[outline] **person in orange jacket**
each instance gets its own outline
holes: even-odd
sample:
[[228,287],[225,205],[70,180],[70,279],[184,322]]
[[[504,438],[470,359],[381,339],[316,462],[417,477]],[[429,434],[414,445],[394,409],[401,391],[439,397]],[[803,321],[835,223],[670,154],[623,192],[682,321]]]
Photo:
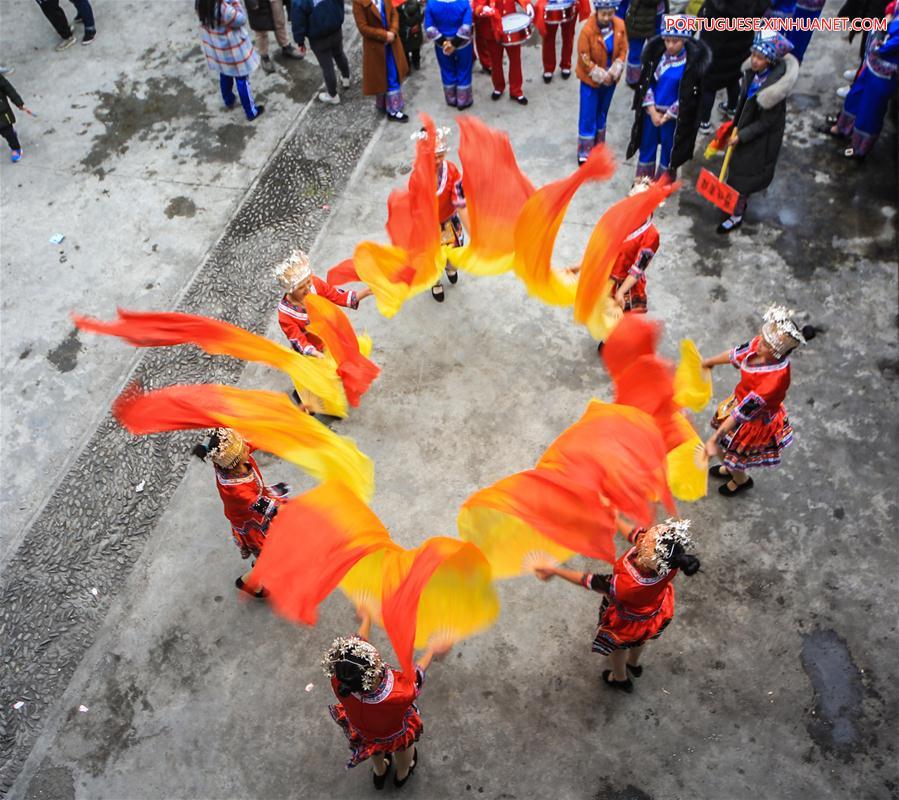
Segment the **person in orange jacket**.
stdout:
[[624,71],[627,48],[627,38],[624,21],[615,15],[618,0],[593,0],[594,14],[586,21],[579,34],[576,73],[581,82],[578,131],[578,163],[583,164],[596,144],[604,143],[607,116],[615,89]]

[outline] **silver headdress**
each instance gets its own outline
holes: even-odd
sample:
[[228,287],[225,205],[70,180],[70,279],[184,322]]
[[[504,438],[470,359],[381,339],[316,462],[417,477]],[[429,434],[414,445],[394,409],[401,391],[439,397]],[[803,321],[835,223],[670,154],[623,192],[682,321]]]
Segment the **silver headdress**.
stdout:
[[797,346],[806,344],[806,340],[801,331],[792,319],[793,311],[783,306],[773,305],[764,314],[764,322],[761,333],[764,340],[771,348],[777,358],[781,358]]
[[348,661],[358,667],[361,672],[363,690],[370,691],[376,688],[380,682],[383,675],[385,666],[376,648],[368,642],[356,636],[336,638],[322,659],[321,664],[325,675],[330,678],[335,677],[337,665],[343,661]]
[[[450,127],[438,127],[435,132],[436,139],[435,144],[435,153],[445,153],[449,150],[448,138],[451,132]],[[410,138],[414,141],[429,139],[427,130],[421,130],[412,134]]]
[[274,270],[274,276],[287,292],[291,292],[305,280],[312,275],[312,269],[308,255],[301,250],[297,249],[292,251],[288,258],[276,266]]
[[688,519],[679,519],[669,518],[663,523],[664,529],[658,532],[655,537],[654,552],[657,573],[661,576],[666,575],[670,570],[669,562],[673,554],[676,544],[686,549],[694,544],[689,532],[692,522]]
[[207,451],[214,464],[225,469],[231,469],[239,463],[246,449],[246,441],[235,431],[228,428],[216,428],[211,433],[217,440],[217,445]]

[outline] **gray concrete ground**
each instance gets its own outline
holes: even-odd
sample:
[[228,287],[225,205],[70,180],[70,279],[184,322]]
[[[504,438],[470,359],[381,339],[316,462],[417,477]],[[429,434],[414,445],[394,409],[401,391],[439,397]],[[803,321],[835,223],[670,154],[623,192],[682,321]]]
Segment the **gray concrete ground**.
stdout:
[[[716,214],[689,189],[700,164],[684,170],[685,189],[658,214],[663,244],[650,276],[650,307],[667,325],[666,352],[689,335],[708,353],[744,340],[772,300],[806,310],[824,332],[796,358],[789,408],[798,439],[781,470],[758,476],[755,491],[732,502],[713,496],[681,509],[693,519],[705,568],[693,579],[678,578],[678,619],[648,654],[635,695],[614,697],[599,686],[600,661],[589,652],[597,598],[568,586],[523,579],[502,583],[500,623],[434,666],[421,704],[426,726],[421,766],[404,791],[418,797],[707,798],[895,798],[896,626],[895,478],[896,324],[895,140],[892,126],[863,170],[835,159],[831,142],[814,132],[854,51],[835,38],[818,34],[790,107],[789,139],[773,189],[753,203],[742,230],[727,240],[714,237]],[[173,171],[145,161],[139,139],[111,165],[144,178],[140,204],[113,201],[116,242],[99,238],[110,211],[83,215],[98,240],[64,303],[54,295],[41,329],[24,317],[36,283],[7,277],[27,264],[10,242],[36,260],[47,237],[24,237],[9,221],[21,207],[27,224],[52,220],[33,183],[13,187],[3,164],[4,415],[20,421],[20,439],[4,425],[4,455],[47,477],[38,492],[11,487],[11,502],[40,513],[4,535],[9,551],[2,590],[3,671],[2,786],[15,798],[353,797],[371,792],[366,767],[344,772],[345,744],[324,710],[331,697],[317,661],[332,636],[353,628],[352,610],[340,595],[325,602],[317,628],[299,629],[235,598],[231,582],[242,567],[230,542],[208,465],[186,464],[191,435],[132,441],[103,415],[129,371],[153,386],[180,380],[237,380],[244,386],[287,389],[282,375],[183,350],[136,353],[121,344],[84,337],[73,368],[59,373],[44,354],[67,335],[69,307],[109,315],[115,304],[210,313],[276,336],[269,266],[296,241],[310,248],[320,271],[348,255],[361,237],[384,241],[385,197],[409,172],[412,126],[384,126],[355,88],[341,108],[310,108],[269,162],[274,146],[299,110],[273,91],[272,116],[245,140],[239,166],[186,157],[192,182],[234,186],[216,207],[177,188],[208,214],[163,221]],[[351,417],[338,426],[377,462],[376,512],[404,546],[436,534],[453,535],[456,509],[473,490],[533,463],[549,440],[579,415],[590,396],[609,396],[591,344],[565,313],[531,301],[513,277],[462,278],[441,307],[423,295],[388,322],[367,301],[352,320],[372,334],[382,376]],[[509,131],[523,167],[536,184],[563,176],[574,166],[576,82],[541,84],[538,47],[524,49],[529,107],[489,102],[489,78],[476,74],[476,115]],[[558,264],[575,263],[600,211],[627,189],[634,165],[625,163],[610,182],[585,187],[573,203],[556,247]],[[156,53],[141,81],[164,75],[190,83],[216,127],[215,99],[200,70],[162,56],[173,34],[141,43]],[[432,54],[409,84],[410,106],[448,124]],[[153,256],[136,257],[134,240],[170,241],[167,292],[139,293],[160,268]],[[117,180],[84,171],[59,181],[62,192],[91,199]],[[58,103],[63,91],[21,50],[17,87],[39,86]],[[627,138],[629,93],[620,89],[613,104],[610,144],[621,155]],[[91,51],[96,80],[116,84],[117,51]],[[23,381],[54,380],[43,407],[17,397]],[[309,486],[292,468],[266,457],[265,475]],[[183,148],[195,119],[187,114],[164,124]],[[191,48],[191,15],[179,7],[176,25],[182,54]],[[33,39],[43,20],[17,20],[16,46]],[[33,379],[20,372],[17,347],[33,340]],[[730,371],[716,374],[717,397],[733,388]],[[67,143],[69,167],[86,156]]]

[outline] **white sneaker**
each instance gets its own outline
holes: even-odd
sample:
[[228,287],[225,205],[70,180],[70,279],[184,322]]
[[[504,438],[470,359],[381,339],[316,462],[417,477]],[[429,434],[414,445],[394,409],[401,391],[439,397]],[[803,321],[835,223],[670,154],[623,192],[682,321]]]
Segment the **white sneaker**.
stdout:
[[341,84],[342,88],[347,89],[351,88],[350,87],[350,78],[348,77],[341,77]]
[[340,99],[339,95],[334,95],[333,97],[326,92],[321,92],[318,96],[319,100],[327,104],[336,105],[340,103]]
[[849,93],[851,88],[850,86],[844,86],[837,89],[836,92],[837,96],[842,99],[846,97]]
[[847,81],[853,81],[856,75],[856,70],[846,70],[842,75],[843,79]]
[[74,34],[72,36],[60,42],[56,45],[55,50],[59,52],[62,51],[75,44],[76,40]]

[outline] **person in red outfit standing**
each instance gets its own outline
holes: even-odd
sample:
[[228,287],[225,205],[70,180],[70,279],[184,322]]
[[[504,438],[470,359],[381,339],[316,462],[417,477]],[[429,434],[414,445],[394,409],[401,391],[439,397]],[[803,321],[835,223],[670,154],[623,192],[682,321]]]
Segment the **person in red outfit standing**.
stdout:
[[491,96],[493,100],[498,100],[505,90],[506,84],[503,67],[504,50],[509,59],[509,80],[510,98],[522,105],[527,105],[528,101],[523,92],[523,79],[521,65],[521,45],[505,47],[502,43],[502,17],[515,13],[518,4],[532,20],[535,13],[531,0],[474,0],[474,15],[476,20],[485,18],[490,20],[491,32],[489,43],[489,60],[494,90]]
[[[591,13],[591,5],[589,0],[553,0],[549,4],[544,0],[538,0],[535,18],[536,25],[542,36],[543,81],[550,84],[557,65],[556,42],[556,31],[561,30],[562,47],[560,65],[562,78],[566,80],[570,78],[576,26],[578,22],[587,19]],[[547,4],[554,9],[566,9],[566,13],[570,14],[570,19],[560,23],[546,19]]]
[[356,309],[360,301],[372,294],[371,289],[367,287],[357,292],[332,286],[313,274],[308,256],[300,250],[294,250],[286,261],[276,267],[275,276],[286,291],[278,306],[278,320],[281,328],[294,350],[305,355],[322,358],[324,353],[324,343],[316,336],[306,331],[309,320],[303,301],[309,293],[322,296],[338,306]]
[[490,51],[493,32],[490,15],[480,16],[478,11],[479,7],[478,0],[471,0],[473,11],[475,57],[480,62],[482,71],[488,74],[491,73]]
[[[212,431],[207,444],[194,447],[193,454],[205,461],[207,457],[211,458],[215,468],[216,483],[224,508],[225,515],[231,525],[232,535],[243,559],[258,557],[264,545],[269,526],[289,491],[289,486],[283,482],[270,486],[266,485],[256,462],[251,454],[254,448],[235,431],[227,428],[219,428]],[[265,588],[252,592],[245,584],[251,569],[235,580],[236,588],[260,598],[266,596]]]
[[423,724],[415,702],[421,691],[427,669],[433,658],[448,652],[449,647],[430,646],[412,674],[396,671],[383,662],[377,649],[367,641],[372,619],[364,613],[357,635],[348,638],[338,637],[324,655],[321,665],[339,702],[329,707],[330,714],[346,735],[352,753],[346,767],[351,768],[371,757],[373,764],[373,782],[377,790],[383,789],[390,767],[395,766],[394,787],[402,787],[414,771],[417,760],[416,744],[423,731]]
[[630,676],[640,677],[644,668],[638,664],[645,643],[660,636],[674,617],[674,588],[671,581],[680,569],[689,577],[700,569],[700,560],[684,551],[693,544],[689,534],[690,521],[669,519],[648,529],[635,527],[626,534],[632,547],[614,562],[612,575],[584,573],[561,567],[552,566],[536,568],[535,573],[540,580],[547,581],[556,576],[604,595],[599,614],[599,621],[592,647],[593,651],[609,657],[612,669],[602,671],[602,680],[608,687],[631,693],[634,687]]
[[728,480],[719,487],[719,494],[730,497],[752,487],[755,483],[746,473],[747,469],[779,466],[783,449],[792,443],[793,431],[783,403],[790,384],[790,352],[814,337],[816,332],[813,326],[807,325],[800,330],[792,318],[792,312],[781,306],[772,306],[765,314],[760,334],[748,342],[703,361],[704,369],[729,363],[740,371],[740,380],[733,394],[720,404],[711,423],[715,432],[705,445],[709,457],[720,456],[723,464],[710,467],[709,472],[712,477]]

